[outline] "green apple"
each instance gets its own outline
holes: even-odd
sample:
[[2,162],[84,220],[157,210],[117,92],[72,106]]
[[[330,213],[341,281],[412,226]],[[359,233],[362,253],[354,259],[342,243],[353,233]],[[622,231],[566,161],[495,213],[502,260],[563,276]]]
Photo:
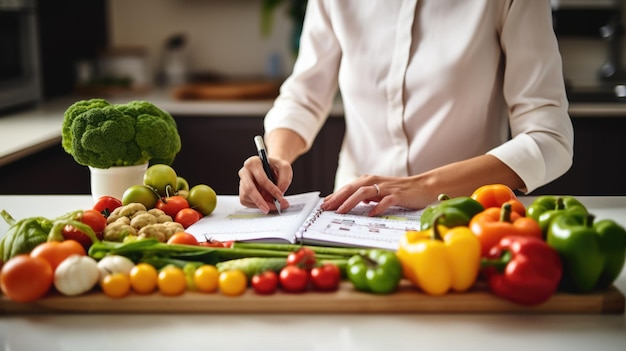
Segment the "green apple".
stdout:
[[185,178],[178,176],[177,178],[177,182],[176,191],[184,190],[187,191],[189,190],[189,184],[187,180]]
[[177,188],[177,175],[174,169],[168,165],[162,164],[154,164],[147,169],[144,175],[143,181],[144,185],[155,189],[161,197],[174,196]]
[[216,206],[217,202],[217,196],[214,190],[210,186],[203,184],[199,184],[194,186],[190,189],[188,194],[187,199],[191,208],[195,209],[201,213],[205,216],[210,215],[214,210]]
[[151,209],[155,207],[158,200],[159,196],[155,191],[148,187],[143,185],[133,185],[126,189],[122,196],[122,204],[126,205],[130,203],[140,203],[144,205],[147,209]]

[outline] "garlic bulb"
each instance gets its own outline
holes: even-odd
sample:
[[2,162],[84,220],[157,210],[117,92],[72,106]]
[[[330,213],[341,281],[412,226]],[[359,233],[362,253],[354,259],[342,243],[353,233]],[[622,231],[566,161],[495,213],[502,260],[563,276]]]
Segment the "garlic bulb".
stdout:
[[98,282],[99,274],[97,263],[94,259],[88,256],[74,254],[68,257],[59,264],[56,269],[54,275],[54,286],[62,294],[70,296],[79,295],[91,290]]

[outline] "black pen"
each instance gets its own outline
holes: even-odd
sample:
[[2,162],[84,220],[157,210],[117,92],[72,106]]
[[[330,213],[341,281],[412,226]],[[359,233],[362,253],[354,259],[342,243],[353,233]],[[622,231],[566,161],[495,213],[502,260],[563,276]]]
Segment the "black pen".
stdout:
[[[254,139],[255,144],[265,172],[268,177],[272,183],[276,184],[272,168],[271,168],[267,154],[267,151],[262,136],[258,135]],[[280,202],[275,198],[273,198],[273,201],[279,214],[281,214],[281,209]]]

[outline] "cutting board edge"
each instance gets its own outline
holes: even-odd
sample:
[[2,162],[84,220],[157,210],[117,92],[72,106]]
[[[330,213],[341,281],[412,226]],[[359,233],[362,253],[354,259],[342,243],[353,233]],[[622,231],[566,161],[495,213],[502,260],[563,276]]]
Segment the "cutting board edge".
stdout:
[[180,296],[168,297],[157,292],[147,295],[132,294],[121,299],[112,299],[99,292],[73,297],[54,295],[29,303],[18,303],[3,296],[0,300],[0,315],[33,314],[67,314],[94,313],[98,314],[125,313],[266,313],[270,314],[291,313],[372,313],[405,314],[409,313],[490,314],[623,314],[625,310],[625,298],[623,293],[613,286],[605,291],[589,294],[574,294],[558,293],[545,303],[537,306],[524,306],[515,304],[480,290],[461,293],[450,293],[440,297],[431,296],[412,290],[404,289],[390,295],[379,295],[357,292],[349,288],[343,288],[336,292],[308,292],[297,294],[281,292],[268,296],[257,295],[250,288],[242,296],[232,297],[224,296],[219,293],[207,294],[196,292],[187,292]]

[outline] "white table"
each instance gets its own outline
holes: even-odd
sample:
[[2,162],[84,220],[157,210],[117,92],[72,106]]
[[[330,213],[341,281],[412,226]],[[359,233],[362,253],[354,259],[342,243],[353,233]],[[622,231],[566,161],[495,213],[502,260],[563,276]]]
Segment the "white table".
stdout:
[[[626,315],[570,315],[410,314],[406,315],[396,314],[276,314],[137,314],[82,314],[78,315],[40,315],[0,316],[0,345],[6,350],[151,350],[391,350],[529,350],[626,350]],[[90,195],[78,196],[0,196],[0,208],[9,211],[16,219],[34,215],[55,216],[74,210],[92,206]],[[582,202],[599,218],[611,218],[626,226],[626,197],[581,197]],[[626,270],[623,270],[615,285],[626,293]],[[0,223],[0,236],[6,232],[6,224]],[[527,204],[533,198],[522,198]]]

